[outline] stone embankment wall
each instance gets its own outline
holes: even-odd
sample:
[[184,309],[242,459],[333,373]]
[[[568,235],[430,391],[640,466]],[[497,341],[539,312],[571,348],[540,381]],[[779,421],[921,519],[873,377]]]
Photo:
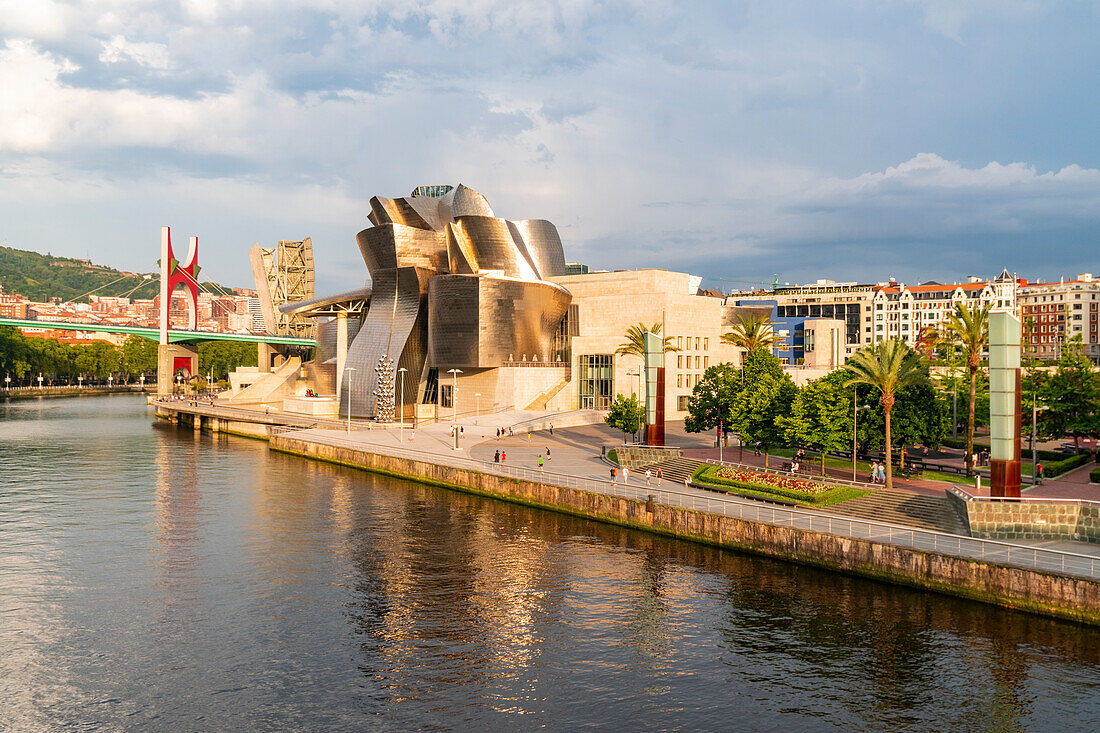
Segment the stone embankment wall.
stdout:
[[510,501],[711,544],[964,597],[1000,605],[1100,625],[1100,583],[1084,579],[1010,567],[790,527],[777,526],[545,484],[519,480],[442,465],[369,453],[364,451],[312,442],[274,434],[270,439],[271,449]]
[[1100,506],[1073,503],[994,501],[967,501],[953,492],[948,492],[949,497],[959,510],[960,515],[968,525],[972,536],[981,538],[1007,540],[1077,540],[1100,543]]
[[615,447],[618,463],[623,467],[632,470],[639,467],[683,456],[683,451],[679,449],[665,448],[653,448],[637,446],[625,446]]

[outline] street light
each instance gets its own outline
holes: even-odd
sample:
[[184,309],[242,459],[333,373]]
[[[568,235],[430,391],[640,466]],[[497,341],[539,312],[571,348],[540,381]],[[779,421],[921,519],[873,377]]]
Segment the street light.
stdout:
[[146,378],[143,372],[142,372],[140,376],[140,381],[142,393],[144,390],[144,384],[146,380]]
[[401,416],[399,432],[400,440],[403,443],[404,425],[404,415],[405,411],[404,402],[404,375],[408,370],[402,366],[398,371],[401,381]]
[[[344,382],[347,387],[347,392],[348,396],[347,403],[347,427],[346,432],[350,437],[351,419],[351,382],[345,377]],[[348,366],[344,369],[345,373],[357,371],[354,367]]]
[[37,379],[39,385],[39,389],[43,388],[42,387],[43,377],[41,371]]
[[79,376],[78,374],[78,388],[82,388],[83,376],[81,373]]
[[475,425],[477,425],[479,420],[480,412],[480,401],[481,393],[475,393],[476,402]]
[[7,374],[5,378],[5,388],[10,391],[10,383],[11,381],[10,374]]
[[857,407],[857,397],[858,389],[853,386],[853,438],[852,442],[853,446],[852,453],[852,480],[857,481],[857,415],[859,410],[864,409],[869,409],[869,406]]
[[452,430],[454,434],[454,449],[457,449],[458,445],[457,414],[457,375],[463,372],[456,368],[453,368],[447,371],[453,376],[452,396]]

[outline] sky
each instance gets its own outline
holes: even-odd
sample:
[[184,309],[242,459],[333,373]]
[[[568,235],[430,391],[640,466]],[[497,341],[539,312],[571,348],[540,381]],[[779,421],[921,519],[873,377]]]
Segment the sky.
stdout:
[[608,269],[660,267],[695,273],[726,290],[771,282],[937,280],[996,275],[1003,268],[1027,278],[1055,279],[1100,269],[1100,1],[1017,0],[675,1],[661,0],[188,0],[156,2],[148,0],[0,0],[0,243],[142,271],[155,270],[161,225],[172,226],[174,241],[197,234],[204,278],[249,286],[248,247],[313,236],[319,293],[357,287],[368,277],[354,235],[367,225],[370,195],[402,196],[421,184],[465,184],[485,194],[499,217],[550,219],[560,230],[568,260]]

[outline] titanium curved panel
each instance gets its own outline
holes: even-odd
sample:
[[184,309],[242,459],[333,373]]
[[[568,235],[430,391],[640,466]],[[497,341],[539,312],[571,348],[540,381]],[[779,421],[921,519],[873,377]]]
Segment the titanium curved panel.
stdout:
[[442,231],[452,220],[450,207],[443,204],[441,199],[421,196],[415,196],[402,199],[403,203],[414,211],[426,224],[430,228],[436,231]]
[[[318,393],[322,395],[335,395],[337,339],[337,318],[332,316],[315,317],[317,346],[315,358],[305,365]],[[347,318],[347,336],[349,344],[353,341],[360,328],[360,320],[356,318]]]
[[504,276],[533,281],[538,279],[534,269],[517,246],[507,221],[503,219],[478,216],[464,216],[457,219],[452,226],[460,243],[465,239],[473,251],[473,264],[478,271],[493,270],[501,271]]
[[447,271],[447,247],[444,233],[410,227],[399,224],[385,224],[366,229],[358,233],[356,239],[362,255],[373,280],[375,273],[399,267],[419,267]]
[[511,222],[514,231],[525,244],[528,253],[542,279],[564,275],[566,266],[562,242],[555,225],[546,220],[535,219]]
[[472,274],[476,272],[477,266],[476,260],[471,263],[472,253],[468,242],[463,232],[456,232],[454,227],[448,225],[447,230],[448,264],[449,271],[454,274]]
[[461,216],[482,216],[491,218],[495,216],[486,198],[476,191],[463,185],[459,184],[453,192],[453,197],[451,202],[452,214],[456,220]]
[[562,287],[546,282],[528,282],[514,279],[471,275],[441,275],[430,279],[428,295],[428,363],[441,368],[460,367],[481,368],[500,367],[506,360],[553,361],[552,343],[559,324],[571,301],[571,295]]
[[[374,279],[372,305],[348,351],[346,364],[356,371],[348,371],[342,385],[340,400],[341,415],[347,416],[350,389],[351,416],[371,418],[375,416],[377,405],[375,391],[378,386],[377,366],[381,357],[387,355],[398,365],[408,368],[409,358],[401,358],[408,349],[414,356],[425,352],[423,341],[426,335],[426,328],[417,329],[418,319],[426,323],[426,318],[421,318],[421,311],[427,307],[427,284],[434,272],[417,268],[410,267],[379,272]],[[421,363],[415,372],[418,378],[423,365],[421,356]]]

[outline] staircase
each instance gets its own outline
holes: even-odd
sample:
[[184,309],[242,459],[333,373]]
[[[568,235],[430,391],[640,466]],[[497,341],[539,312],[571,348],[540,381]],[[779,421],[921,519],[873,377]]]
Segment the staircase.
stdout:
[[868,495],[823,508],[821,512],[842,516],[966,536],[970,533],[947,498],[888,491],[876,491]]
[[547,404],[570,383],[571,377],[568,375],[554,385],[540,393],[523,409],[527,410],[547,410]]
[[637,475],[644,475],[645,471],[649,470],[655,473],[658,468],[662,471],[662,475],[664,479],[675,481],[680,484],[690,479],[695,470],[701,465],[701,461],[680,457],[675,457],[665,461],[650,464],[631,470]]

